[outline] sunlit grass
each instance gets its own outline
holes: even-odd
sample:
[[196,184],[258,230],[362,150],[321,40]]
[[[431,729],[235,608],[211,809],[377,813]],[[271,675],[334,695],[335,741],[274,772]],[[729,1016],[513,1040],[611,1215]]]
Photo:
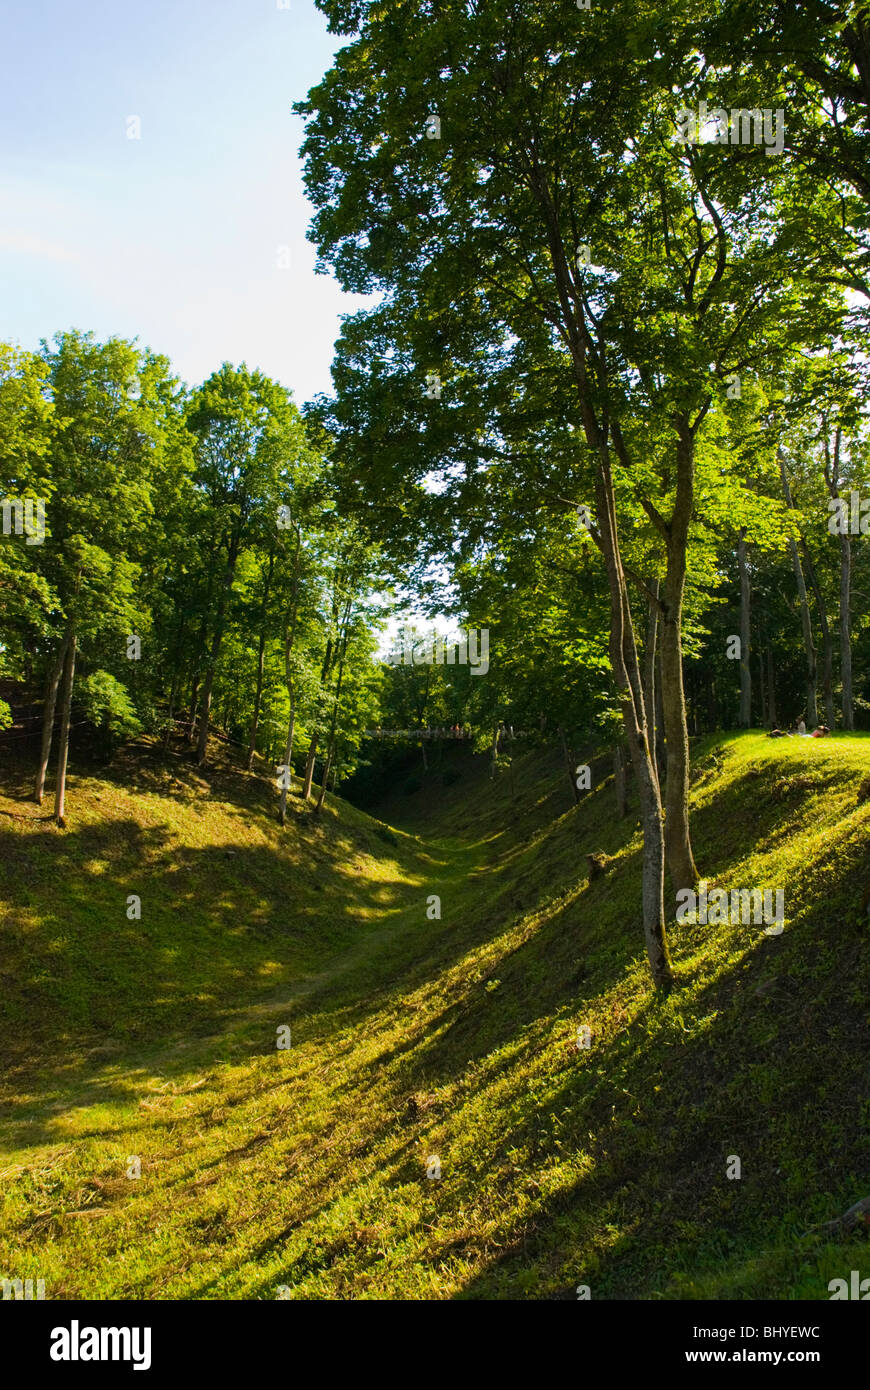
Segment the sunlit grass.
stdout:
[[[427,786],[407,808],[422,841],[396,830],[392,844],[365,815],[337,802],[319,825],[298,813],[284,835],[268,818],[268,789],[224,769],[220,796],[135,795],[112,782],[78,778],[68,839],[41,822],[2,825],[19,867],[3,934],[27,972],[2,1026],[16,1063],[0,1115],[0,1273],[46,1278],[48,1297],[225,1298],[378,1298],[572,1298],[581,1282],[598,1298],[827,1298],[827,1281],[867,1262],[866,1235],[804,1234],[870,1192],[870,974],[862,899],[870,879],[870,804],[856,806],[857,786],[870,769],[870,739],[775,741],[753,734],[704,740],[695,750],[694,850],[710,887],[785,886],[786,931],[771,939],[758,926],[670,924],[678,989],[665,999],[650,990],[639,918],[639,835],[634,814],[619,822],[606,782],[572,810],[558,761],[531,754],[515,764],[517,796],[470,765],[448,793]],[[140,937],[115,906],[134,870],[146,881]],[[585,855],[599,849],[615,860],[591,885]],[[276,1028],[292,1025],[291,1050],[276,1050]],[[75,837],[81,825],[101,838],[97,853]],[[441,896],[441,920],[426,918],[426,897]],[[728,1156],[741,1157],[741,1180],[726,1178]],[[441,1160],[441,1180],[426,1179],[430,1157]],[[140,1157],[141,1178],[125,1177],[130,1157]],[[591,1047],[577,1047],[579,1026],[590,1028]]]

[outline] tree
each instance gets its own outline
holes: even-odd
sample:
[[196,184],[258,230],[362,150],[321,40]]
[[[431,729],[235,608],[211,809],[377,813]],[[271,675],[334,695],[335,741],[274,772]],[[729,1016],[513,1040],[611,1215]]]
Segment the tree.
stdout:
[[201,764],[206,756],[212,698],[220,653],[229,618],[239,558],[255,539],[274,534],[280,497],[292,478],[292,464],[308,451],[302,421],[286,390],[256,371],[224,364],[193,396],[186,422],[194,438],[195,484],[206,500],[206,528],[211,543],[223,558],[223,572],[214,595],[210,588],[203,626],[210,634],[199,696],[199,721],[196,757]]
[[71,711],[76,670],[106,653],[120,664],[127,641],[147,620],[134,591],[140,570],[138,550],[151,512],[151,492],[157,478],[167,406],[168,362],[118,338],[99,345],[92,334],[58,334],[53,347],[42,345],[57,427],[47,457],[53,488],[50,513],[51,537],[41,551],[39,563],[58,605],[40,635],[49,676],[40,759],[35,782],[35,799],[41,803],[52,743],[56,695],[62,684],[62,700],[55,815],[61,825],[65,815],[65,786]]

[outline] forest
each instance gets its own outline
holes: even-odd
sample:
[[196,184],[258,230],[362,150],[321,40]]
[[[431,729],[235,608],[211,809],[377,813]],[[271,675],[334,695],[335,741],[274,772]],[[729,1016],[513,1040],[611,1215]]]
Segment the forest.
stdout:
[[[724,869],[703,790],[729,757],[755,757],[775,781],[783,816],[825,770],[820,795],[848,782],[850,803],[837,802],[848,866],[820,868],[812,902],[832,893],[850,920],[868,920],[867,801],[870,796],[870,366],[870,14],[864,2],[513,0],[317,0],[339,47],[330,70],[293,108],[304,122],[304,176],[319,270],[367,302],[343,318],[332,365],[333,390],[297,403],[292,388],[245,362],[220,362],[203,382],[185,382],[158,344],[49,324],[39,348],[0,343],[0,755],[9,802],[63,854],[96,813],[89,778],[130,786],[158,768],[204,799],[233,770],[246,834],[269,835],[272,855],[371,815],[385,846],[407,833],[473,834],[460,809],[467,794],[496,839],[546,805],[534,834],[589,813],[592,828],[570,870],[603,895],[617,854],[631,853],[631,876],[619,888],[627,960],[658,1009],[675,1009],[689,987],[682,932],[717,931],[707,894],[776,889],[785,905],[768,931],[797,931],[806,883],[751,860],[766,848],[750,789],[722,818],[759,876]],[[855,1140],[848,1194],[863,1199],[866,1139]],[[866,995],[858,991],[854,1066],[866,1065]],[[439,920],[444,889],[422,869],[417,889]],[[820,801],[829,854],[839,831]],[[808,1297],[788,1275],[775,1297]],[[685,923],[682,907],[700,893],[705,909]],[[701,1286],[671,1297],[733,1297]],[[300,1297],[337,1296],[317,1285]]]

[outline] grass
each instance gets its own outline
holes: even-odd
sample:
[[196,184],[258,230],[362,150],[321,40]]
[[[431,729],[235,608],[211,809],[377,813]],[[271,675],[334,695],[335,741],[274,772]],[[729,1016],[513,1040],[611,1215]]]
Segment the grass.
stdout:
[[[619,821],[604,766],[575,810],[558,760],[534,752],[514,761],[516,796],[463,749],[450,750],[461,777],[447,788],[440,772],[381,811],[390,829],[335,799],[318,821],[296,800],[285,832],[269,816],[275,793],[262,781],[223,764],[206,780],[183,761],[134,750],[107,775],[72,778],[70,830],[59,832],[23,799],[23,782],[8,778],[0,802],[3,885],[0,1134],[0,1275],[45,1278],[48,1298],[573,1298],[584,1283],[598,1299],[828,1298],[828,1280],[868,1266],[867,1228],[836,1235],[816,1229],[870,1192],[870,981],[864,896],[870,885],[870,802],[857,806],[857,787],[870,770],[870,738],[772,741],[753,733],[699,740],[694,753],[693,832],[696,856],[711,887],[785,887],[785,932],[770,938],[759,926],[670,924],[678,988],[666,999],[650,989],[638,916],[641,841],[635,812]],[[586,854],[610,855],[607,872],[589,883]],[[126,920],[128,894],[142,895],[142,921]],[[280,1026],[292,1026],[292,1047],[275,1047]],[[725,1176],[732,1155],[742,1163],[739,1181]],[[425,1176],[437,1156],[442,1177]]]

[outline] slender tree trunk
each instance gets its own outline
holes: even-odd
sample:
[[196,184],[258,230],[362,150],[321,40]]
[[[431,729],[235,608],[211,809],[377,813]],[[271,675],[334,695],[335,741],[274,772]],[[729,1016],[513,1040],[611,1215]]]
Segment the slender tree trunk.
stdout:
[[163,740],[163,751],[165,752],[169,749],[172,733],[175,709],[175,703],[177,695],[177,682],[175,677],[173,677],[168,706],[167,722],[166,729]]
[[759,713],[759,727],[763,727],[765,722],[765,715],[767,706],[766,699],[764,668],[764,655],[763,651],[759,650],[758,655],[758,675]]
[[[295,727],[295,699],[291,696],[291,708],[283,764],[290,774],[292,766],[292,757]],[[279,813],[279,819],[281,826],[285,826],[286,816],[286,809],[289,786],[283,786],[281,790]]]
[[187,724],[188,725],[185,740],[188,744],[193,742],[196,728],[196,713],[198,706],[199,687],[200,683],[199,674],[195,674],[192,679],[191,691]]
[[579,803],[579,796],[565,734],[563,726],[559,725],[558,729],[566,772],[571,788],[573,801],[575,805]]
[[[596,460],[595,491],[599,534],[597,540],[603,555],[611,604],[610,659],[639,792],[643,837],[642,874],[642,912],[643,930],[652,978],[657,987],[668,989],[673,983],[664,920],[664,841],[659,786],[649,742],[640,668],[623,563],[619,547],[616,507],[608,433],[599,423],[593,402],[597,383],[589,378],[589,360],[595,358],[584,305],[580,301],[567,259],[558,210],[552,199],[546,176],[535,163],[531,171],[531,189],[539,203],[546,228],[562,319],[568,339],[586,443]],[[612,421],[609,428],[615,444],[619,433]]]
[[[805,652],[807,667],[807,687],[806,720],[808,726],[814,727],[818,724],[817,703],[817,675],[816,654],[805,581],[796,539],[790,535],[789,542],[799,599]],[[778,456],[786,504],[790,509],[793,505],[784,452],[779,448]]]
[[840,534],[840,594],[839,617],[840,655],[840,670],[842,685],[842,719],[844,731],[854,731],[850,606],[851,600],[851,546],[849,534]]
[[341,648],[331,724],[328,741],[327,758],[323,769],[321,787],[316,806],[317,813],[321,810],[324,802],[329,776],[333,765],[339,709],[339,705],[348,640],[346,622],[349,617],[350,603],[348,603],[345,613],[344,633],[341,639]]
[[199,722],[196,755],[197,763],[201,764],[205,761],[210,723],[211,704],[213,687],[216,671],[216,664],[221,644],[222,634],[215,636],[208,659],[208,663],[203,684],[198,716]]
[[777,713],[775,689],[775,670],[773,648],[768,641],[767,650],[768,704],[768,721],[771,729],[777,728]]
[[183,655],[185,648],[185,635],[187,630],[188,616],[187,612],[182,610],[180,623],[175,643],[171,667],[170,696],[169,694],[167,726],[163,741],[163,750],[168,751],[171,741],[175,712],[182,698],[183,684],[183,672],[184,668]]
[[163,752],[168,751],[171,741],[174,723],[175,713],[181,689],[182,676],[180,671],[177,656],[173,666],[173,673],[171,679],[168,706],[166,730],[163,739]]
[[496,724],[493,731],[493,737],[491,751],[490,781],[495,778],[498,749],[498,725]]
[[316,730],[311,737],[306,762],[303,787],[303,799],[307,802],[310,798],[315,764],[318,739],[318,734]]
[[197,749],[197,761],[200,765],[205,761],[208,740],[212,695],[218,661],[225,629],[227,606],[233,587],[240,537],[235,535],[230,542],[228,553],[227,568],[220,596],[211,648],[207,663],[200,704]]
[[[649,584],[654,597],[648,599],[648,613],[643,658],[643,680],[644,702],[648,725],[648,734],[651,751],[656,749],[658,732],[660,732],[659,713],[661,702],[661,691],[657,689],[656,675],[657,657],[657,644],[660,584],[657,577]],[[659,778],[659,770],[654,758],[654,768]]]
[[597,447],[599,465],[596,477],[596,500],[603,553],[611,603],[610,657],[639,792],[643,841],[642,868],[642,916],[644,936],[652,977],[658,987],[669,989],[673,982],[664,921],[664,840],[659,785],[652,759],[643,700],[642,683],[625,576],[618,541],[615,498],[607,444],[600,438],[592,411],[583,401],[587,436]]
[[790,545],[798,591],[807,668],[807,684],[806,717],[807,724],[815,727],[818,721],[817,704],[817,675],[816,652],[812,631],[811,619],[805,583],[796,542],[791,538]]
[[621,818],[625,817],[628,811],[627,788],[627,770],[625,749],[621,741],[615,745],[613,753],[614,771],[614,781],[617,815]]
[[740,590],[740,690],[739,721],[741,728],[748,729],[751,725],[752,688],[750,660],[751,652],[751,621],[749,576],[747,563],[746,532],[745,528],[740,529],[737,552]]
[[656,741],[654,753],[657,775],[660,786],[665,783],[667,770],[667,751],[664,732],[664,721],[662,697],[661,656],[659,651],[656,660],[655,703],[656,710],[654,723],[655,727]]
[[[285,679],[290,700],[290,712],[284,760],[284,765],[291,774],[296,712],[295,683],[291,661],[294,648],[298,611],[299,580],[301,560],[301,529],[298,524],[294,527],[296,539],[294,562],[291,615],[289,621],[285,622],[284,641],[284,653]],[[279,819],[282,828],[285,824],[287,799],[289,787],[281,788]]]
[[671,586],[666,578],[664,589],[665,614],[661,626],[661,676],[664,728],[667,745],[667,766],[665,784],[665,837],[667,860],[674,892],[695,887],[698,877],[690,840],[688,803],[690,760],[682,670],[681,635],[682,580]]
[[72,697],[74,681],[77,639],[74,629],[70,635],[65,661],[63,680],[61,723],[60,727],[55,800],[55,817],[59,826],[63,828],[65,824],[65,798]]
[[805,538],[801,535],[801,545],[807,572],[817,605],[822,633],[822,684],[827,726],[832,729],[837,725],[833,695],[833,640],[828,619],[827,610],[811,556]]
[[209,578],[204,611],[197,638],[193,647],[193,658],[191,666],[191,684],[187,733],[185,735],[185,742],[189,744],[193,742],[196,728],[196,717],[201,679],[201,654],[205,650],[208,633],[208,624],[213,588],[212,570],[209,566]]
[[58,689],[66,661],[71,629],[67,627],[53,666],[50,671],[47,684],[44,708],[40,758],[35,780],[34,797],[37,804],[42,805],[48,763],[50,758]]
[[263,599],[260,617],[260,631],[258,655],[256,691],[246,765],[247,770],[251,770],[255,751],[260,715],[262,691],[264,674],[267,612],[276,551],[270,550],[268,570],[265,582]]
[[333,750],[331,745],[328,750],[326,761],[322,771],[322,780],[315,808],[316,812],[320,812],[323,806],[326,792],[328,779],[331,771],[333,759]]
[[667,863],[674,891],[693,889],[698,879],[690,838],[689,805],[690,760],[681,648],[682,606],[686,572],[686,547],[693,500],[694,441],[686,422],[678,421],[677,471],[677,495],[671,525],[667,533],[667,567],[664,585],[660,628],[662,703],[668,752],[665,794],[665,839]]
[[706,693],[707,727],[706,732],[712,732],[718,728],[720,723],[717,692],[714,677],[709,666],[706,671]]
[[251,771],[255,752],[260,716],[260,712],[265,660],[265,633],[261,632],[258,652],[257,675],[255,698],[246,762],[246,769]]
[[[851,543],[848,531],[844,530],[839,536],[840,546],[839,641],[840,651],[840,672],[842,687],[842,720],[844,731],[854,731],[850,606],[851,602]],[[821,430],[824,443],[824,474],[831,499],[839,499],[842,430],[840,424],[835,427],[832,453],[827,417],[823,415],[821,419]],[[829,726],[833,729],[833,722],[829,719]]]
[[[315,723],[315,727],[311,737],[306,762],[303,790],[303,799],[307,802],[310,798],[320,731],[318,723]],[[321,693],[325,688],[331,672],[336,649],[332,635],[328,639],[323,662],[321,667],[320,682]],[[316,717],[319,721],[319,712]]]

